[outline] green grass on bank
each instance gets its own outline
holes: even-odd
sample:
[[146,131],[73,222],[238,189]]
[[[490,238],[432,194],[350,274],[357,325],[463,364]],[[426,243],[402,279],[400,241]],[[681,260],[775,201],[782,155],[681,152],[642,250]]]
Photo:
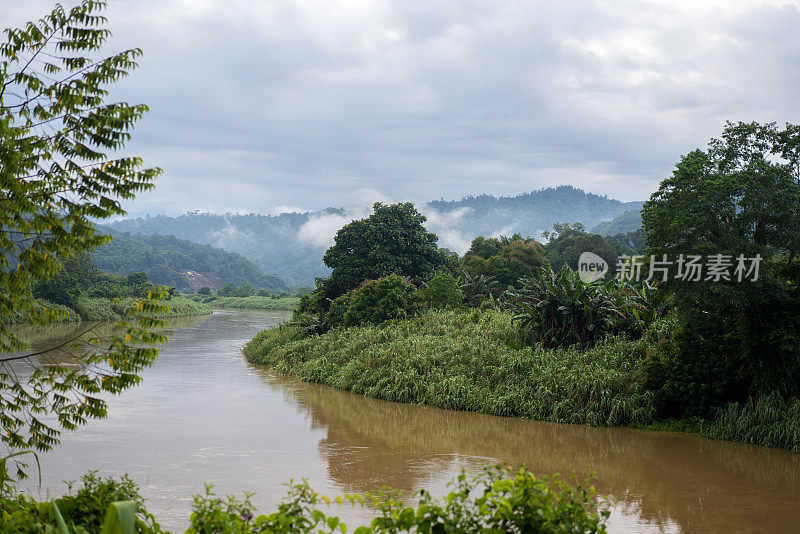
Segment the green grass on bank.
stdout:
[[[115,300],[107,298],[91,297],[82,296],[77,299],[75,304],[74,309],[51,303],[42,299],[37,300],[41,306],[65,311],[66,315],[59,322],[118,320],[125,318],[125,311],[136,306],[139,298],[131,297]],[[169,312],[160,316],[161,318],[174,317],[204,315],[212,313],[212,308],[205,304],[196,302],[181,296],[174,296],[164,303],[170,307]],[[18,313],[10,317],[4,318],[0,322],[6,324],[23,324],[28,322],[28,313]]]
[[302,379],[390,401],[426,404],[441,408],[593,426],[634,426],[643,429],[700,433],[704,437],[783,448],[800,452],[800,398],[785,399],[775,394],[728,405],[712,419],[659,419],[652,394],[637,379],[639,364],[647,348],[648,336],[638,341],[610,338],[589,349],[546,349],[521,346],[509,314],[498,311],[432,311],[408,321],[381,326],[337,328],[318,336],[303,337],[299,328],[285,325],[260,332],[244,349],[246,359]]
[[570,349],[556,350],[522,347],[517,342],[518,336],[510,314],[496,311],[433,311],[411,320],[382,327],[336,328],[325,334],[300,339],[296,327],[286,326],[261,332],[244,349],[249,360],[304,379],[391,401],[428,404],[436,407],[567,423],[610,426],[644,424],[650,422],[655,416],[652,394],[639,385],[633,375],[641,355],[637,342],[613,339],[587,350]]
[[[92,321],[113,320],[124,318],[125,310],[135,307],[139,299],[134,297],[120,299],[116,302],[107,298],[80,297],[77,301],[75,308],[83,319]],[[172,317],[202,315],[211,314],[212,310],[208,305],[196,302],[181,296],[174,296],[163,303],[169,307],[169,312],[161,317]]]
[[794,398],[786,399],[776,392],[772,394],[760,396],[742,403],[733,403],[721,410],[716,419],[703,426],[701,434],[709,438],[748,443],[789,449],[800,454],[800,399]]
[[208,300],[207,304],[215,308],[249,309],[260,310],[281,310],[290,311],[296,308],[300,299],[296,297],[292,297],[274,298],[266,296],[254,296],[245,297],[214,297],[213,300]]
[[[76,322],[82,320],[79,314],[74,310],[63,305],[55,304],[44,299],[36,299],[37,305],[37,309],[41,310],[41,309],[45,308],[58,310],[62,312],[63,316],[59,319],[58,323],[69,322]],[[27,312],[15,311],[11,316],[0,317],[0,324],[23,324],[29,322],[29,316]]]

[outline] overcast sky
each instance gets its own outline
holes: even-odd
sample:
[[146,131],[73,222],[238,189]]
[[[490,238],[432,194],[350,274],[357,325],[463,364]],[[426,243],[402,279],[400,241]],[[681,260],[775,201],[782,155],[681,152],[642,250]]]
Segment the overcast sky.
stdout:
[[[114,35],[108,51],[140,46],[145,53],[140,68],[118,88],[117,98],[150,105],[151,111],[138,127],[129,151],[166,170],[156,190],[127,205],[131,215],[155,213],[179,214],[190,210],[269,213],[362,205],[375,199],[420,201],[484,193],[511,195],[563,183],[624,200],[646,200],[682,155],[719,134],[726,120],[800,122],[800,3],[721,0],[643,2],[468,0],[112,0],[107,14]],[[13,26],[46,13],[53,3],[39,0],[0,0],[0,27]]]

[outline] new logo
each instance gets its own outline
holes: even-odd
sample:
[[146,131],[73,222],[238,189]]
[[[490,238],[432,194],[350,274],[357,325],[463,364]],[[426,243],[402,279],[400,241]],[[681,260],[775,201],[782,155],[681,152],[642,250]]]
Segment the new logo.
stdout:
[[602,278],[608,272],[609,267],[606,261],[601,257],[591,252],[583,252],[580,256],[578,262],[578,273],[582,282],[587,283],[592,283]]

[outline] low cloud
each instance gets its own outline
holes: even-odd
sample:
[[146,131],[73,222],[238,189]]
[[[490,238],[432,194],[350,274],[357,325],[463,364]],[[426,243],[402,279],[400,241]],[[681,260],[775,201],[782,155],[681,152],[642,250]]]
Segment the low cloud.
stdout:
[[344,214],[311,215],[308,221],[301,226],[297,233],[298,240],[319,248],[326,248],[330,246],[334,243],[334,238],[338,230],[350,222],[361,217],[354,211],[349,211]]
[[511,237],[518,226],[518,223],[512,223],[501,228],[495,231],[490,236],[494,238],[499,238],[504,236],[507,237]]
[[464,217],[474,209],[468,207],[464,207],[453,211],[441,212],[432,208],[423,203],[419,208],[421,212],[427,219],[425,226],[431,231],[439,236],[439,245],[462,255],[468,250],[474,237],[461,229]]
[[226,227],[212,234],[212,242],[214,246],[227,249],[236,244],[241,242],[245,239],[252,238],[252,235],[247,232],[243,232],[232,225],[230,221],[226,220]]

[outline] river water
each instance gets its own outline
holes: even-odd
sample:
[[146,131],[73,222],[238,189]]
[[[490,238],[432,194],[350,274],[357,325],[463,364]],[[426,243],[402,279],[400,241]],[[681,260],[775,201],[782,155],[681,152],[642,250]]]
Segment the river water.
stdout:
[[[780,450],[701,439],[695,436],[624,429],[593,428],[505,418],[384,402],[285,377],[244,361],[240,348],[259,330],[287,319],[286,312],[216,311],[212,316],[174,320],[174,328],[155,365],[144,373],[143,384],[109,399],[109,417],[63,434],[62,444],[42,456],[42,487],[30,480],[25,489],[40,498],[63,494],[66,480],[76,480],[90,468],[104,475],[128,473],[141,487],[148,508],[165,528],[181,533],[187,526],[193,494],[201,493],[207,481],[221,495],[256,492],[252,499],[262,513],[272,511],[286,491],[285,483],[306,477],[315,489],[330,496],[369,491],[389,486],[409,492],[422,487],[440,495],[461,467],[476,471],[483,463],[499,461],[526,466],[538,475],[595,476],[594,487],[616,501],[609,525],[610,532],[800,532],[800,456]],[[69,335],[78,325],[61,325],[44,332],[26,332],[38,347]],[[352,528],[369,520],[371,511],[333,505],[330,512],[338,515]]]

